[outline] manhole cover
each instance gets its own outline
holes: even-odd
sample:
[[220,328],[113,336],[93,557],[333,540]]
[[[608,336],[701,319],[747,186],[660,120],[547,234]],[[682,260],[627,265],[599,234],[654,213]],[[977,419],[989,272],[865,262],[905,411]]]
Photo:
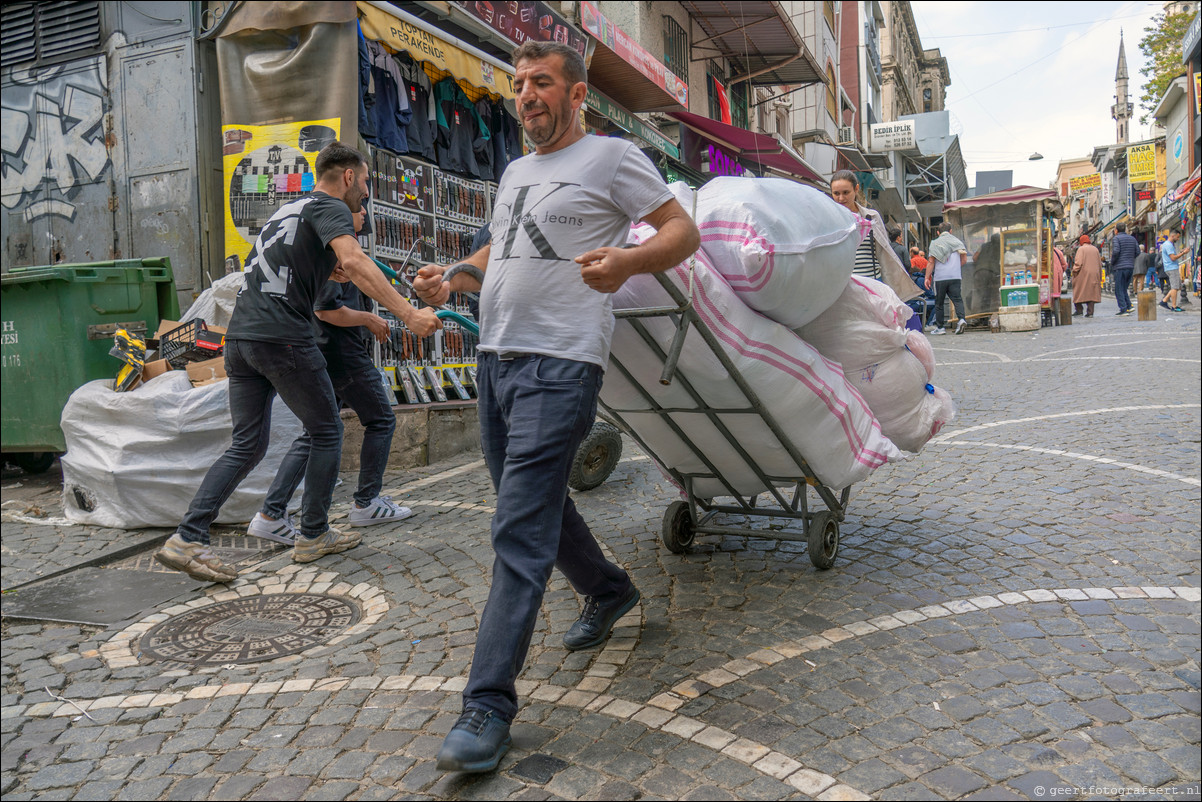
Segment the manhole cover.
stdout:
[[141,652],[152,659],[180,662],[198,666],[246,663],[268,660],[300,652],[327,641],[359,621],[360,611],[355,603],[340,597],[313,593],[285,594],[256,595],[211,605],[173,617],[159,624],[145,634],[140,643]]

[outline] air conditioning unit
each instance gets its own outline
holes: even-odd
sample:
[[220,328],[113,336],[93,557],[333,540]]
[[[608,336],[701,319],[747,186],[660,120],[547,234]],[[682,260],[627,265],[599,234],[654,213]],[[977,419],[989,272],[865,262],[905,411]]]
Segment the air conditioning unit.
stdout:
[[855,134],[853,126],[840,126],[838,132],[838,143],[841,144],[855,142]]

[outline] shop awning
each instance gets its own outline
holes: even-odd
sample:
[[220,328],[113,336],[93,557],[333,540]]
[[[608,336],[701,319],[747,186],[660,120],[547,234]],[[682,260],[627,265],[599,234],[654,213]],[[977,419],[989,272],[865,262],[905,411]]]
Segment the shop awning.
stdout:
[[746,80],[758,86],[825,84],[825,77],[821,68],[793,23],[783,3],[766,0],[682,0],[681,4],[703,33],[690,42],[693,59],[726,57],[740,68],[730,83]]
[[721,146],[733,154],[764,167],[818,184],[825,185],[825,181],[798,153],[785,143],[769,135],[756,133],[688,112],[674,112],[669,115],[701,136]]
[[858,172],[871,172],[872,168],[862,152],[859,148],[854,146],[841,145],[836,147],[837,151],[843,156],[852,167],[852,169]]
[[679,162],[680,156],[680,149],[657,129],[637,117],[591,86],[586,97],[586,103],[589,110],[608,120],[622,130],[635,136],[662,153]]
[[1173,196],[1173,200],[1181,200],[1197,189],[1202,179],[1202,165],[1193,172],[1193,173],[1175,192]]
[[1118,223],[1126,221],[1129,217],[1128,211],[1125,209],[1121,211],[1104,226],[1097,235],[1104,238]]
[[630,111],[638,113],[657,111],[684,111],[688,105],[688,84],[666,68],[660,59],[643,48],[635,40],[605,17],[593,3],[583,0],[580,5],[581,26],[592,39],[594,47],[588,69],[589,84]]
[[439,32],[427,23],[398,9],[387,7],[382,3],[361,0],[357,4],[362,32],[366,38],[380,42],[392,50],[406,52],[417,62],[429,62],[436,67],[473,86],[509,99],[514,99],[512,67],[497,59],[448,34]]
[[1062,207],[1056,192],[1051,189],[1042,189],[1029,186],[1021,185],[1007,189],[945,204],[943,208],[945,212],[950,210],[987,206],[1021,204],[1042,200],[1047,208],[1052,203],[1053,216],[1063,216]]

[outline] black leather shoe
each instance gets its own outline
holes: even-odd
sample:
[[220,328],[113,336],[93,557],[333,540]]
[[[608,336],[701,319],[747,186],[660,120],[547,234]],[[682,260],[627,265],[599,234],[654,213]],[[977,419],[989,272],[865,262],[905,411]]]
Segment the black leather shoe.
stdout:
[[511,746],[510,725],[492,712],[472,709],[464,712],[447,735],[437,757],[437,769],[444,771],[455,771],[473,773],[494,771]]
[[632,585],[626,595],[608,607],[601,607],[593,597],[586,597],[583,611],[577,620],[563,637],[564,646],[571,651],[590,648],[603,642],[608,636],[615,622],[628,612],[640,599],[640,592]]

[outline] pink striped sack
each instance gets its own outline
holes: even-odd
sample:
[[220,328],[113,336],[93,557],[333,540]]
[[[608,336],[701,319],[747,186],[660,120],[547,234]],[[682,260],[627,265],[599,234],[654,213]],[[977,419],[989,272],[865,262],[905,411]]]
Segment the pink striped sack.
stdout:
[[934,354],[924,335],[916,331],[907,331],[903,326],[913,312],[883,282],[851,276],[840,298],[813,321],[797,330],[798,334],[827,358],[841,364],[848,381],[865,400],[879,422],[882,431],[898,448],[916,453],[956,414],[949,393],[930,384],[934,374]]
[[[703,252],[698,251],[693,282],[694,304],[705,326],[717,336],[723,349],[818,477],[827,486],[838,490],[864,479],[876,468],[902,455],[884,435],[866,403],[847,382],[839,365],[826,360],[789,329],[747,308]],[[746,409],[749,403],[710,348],[692,328],[687,336],[674,382],[665,388],[659,381],[662,362],[628,321],[616,322],[610,361],[600,396],[604,404],[618,412],[644,442],[661,465],[686,473],[710,473],[706,459],[738,494],[753,495],[768,489],[751,468],[751,460],[780,487],[802,478],[804,474],[757,414],[725,412],[717,416],[730,433],[724,434],[699,410],[684,388],[688,383],[710,407]],[[635,275],[613,297],[613,309],[673,305],[653,275]],[[642,321],[660,348],[666,351],[676,328],[667,318],[649,318]],[[665,415],[698,446],[700,457],[687,447],[662,414],[653,411],[640,388],[663,407],[680,409]],[[714,478],[697,481],[694,492],[703,499],[731,494],[727,486]],[[686,295],[690,284],[688,263],[674,267],[666,274]],[[630,241],[643,242],[655,232],[648,225],[633,229]]]
[[785,179],[717,177],[697,190],[695,212],[693,191],[681,181],[670,186],[682,207],[693,215],[701,234],[701,248],[722,277],[747,306],[792,329],[808,323],[837,299],[853,269],[856,248],[868,230],[867,223],[817,190]]

